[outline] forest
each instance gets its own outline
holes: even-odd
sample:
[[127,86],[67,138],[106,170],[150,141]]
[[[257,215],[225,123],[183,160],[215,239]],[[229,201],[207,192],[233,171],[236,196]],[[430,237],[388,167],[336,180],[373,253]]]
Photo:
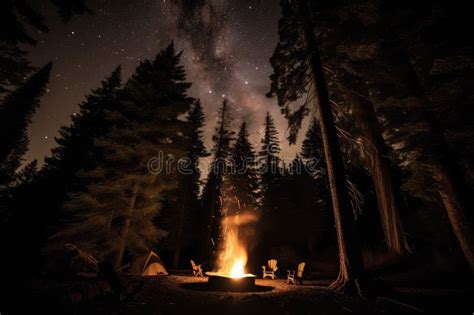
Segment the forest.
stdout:
[[[266,57],[270,71],[264,82],[265,98],[274,106],[240,105],[230,87],[216,103],[200,96],[199,89],[208,89],[189,66],[189,49],[179,36],[163,39],[147,58],[136,60],[131,71],[119,61],[101,81],[90,80],[91,88],[57,132],[48,155],[30,160],[32,128],[53,89],[58,60],[35,66],[30,58],[38,44],[38,34],[51,32],[49,22],[60,29],[84,19],[101,19],[99,0],[48,0],[47,14],[35,1],[9,0],[0,3],[0,210],[1,285],[0,314],[24,314],[29,307],[55,314],[202,314],[243,313],[310,314],[447,312],[471,315],[473,308],[474,239],[472,189],[474,182],[474,73],[472,19],[466,7],[442,0],[409,2],[368,0],[284,0],[270,4],[257,1],[198,1],[194,4],[175,0],[189,17],[212,12],[204,29],[213,34],[220,5],[254,7],[277,6],[275,41],[270,43],[272,54]],[[237,280],[251,279],[243,294]],[[216,70],[198,68],[218,77]],[[178,4],[161,4],[175,9]],[[255,34],[261,30],[248,26]]]

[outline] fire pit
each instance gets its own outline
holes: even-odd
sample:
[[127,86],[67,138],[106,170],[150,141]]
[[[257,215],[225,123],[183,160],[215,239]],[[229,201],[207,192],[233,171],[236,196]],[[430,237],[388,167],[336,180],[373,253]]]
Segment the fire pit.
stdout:
[[228,275],[222,274],[218,272],[207,272],[209,289],[213,291],[223,291],[238,292],[253,291],[255,288],[255,280],[256,276],[251,274],[247,274],[239,275],[239,277],[235,277]]
[[242,214],[240,215],[228,216],[224,217],[222,222],[223,228],[223,241],[220,246],[220,250],[218,256],[216,272],[207,272],[208,280],[208,288],[213,291],[253,291],[255,288],[255,280],[256,276],[248,273],[245,270],[248,258],[246,249],[243,242],[239,238],[239,229],[241,226],[255,221],[255,215],[251,214]]

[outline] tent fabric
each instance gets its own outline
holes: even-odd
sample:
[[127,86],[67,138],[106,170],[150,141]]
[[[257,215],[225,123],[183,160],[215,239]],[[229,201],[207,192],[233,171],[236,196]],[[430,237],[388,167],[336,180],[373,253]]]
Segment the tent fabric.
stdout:
[[133,274],[139,274],[145,276],[152,276],[161,274],[168,275],[168,273],[164,266],[163,262],[160,258],[154,251],[151,251],[147,254],[137,258],[131,266],[130,271]]
[[168,275],[168,274],[164,267],[161,265],[157,263],[153,263],[146,267],[145,269],[142,273],[143,276],[150,276],[162,274],[164,275]]

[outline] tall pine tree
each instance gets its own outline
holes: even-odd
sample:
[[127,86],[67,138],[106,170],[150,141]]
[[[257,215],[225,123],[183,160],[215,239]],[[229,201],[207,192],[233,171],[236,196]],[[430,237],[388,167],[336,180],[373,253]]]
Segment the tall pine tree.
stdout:
[[257,209],[259,198],[259,193],[257,167],[256,157],[251,142],[250,144],[249,135],[247,129],[247,125],[244,121],[240,127],[235,143],[232,149],[231,157],[232,171],[227,178],[229,182],[225,197],[226,205],[232,211],[247,210],[254,211]]
[[[472,270],[474,265],[474,237],[466,214],[471,202],[469,196],[472,185],[466,185],[464,178],[471,168],[463,166],[473,151],[466,143],[472,142],[473,132],[465,118],[473,116],[467,91],[472,90],[472,71],[465,62],[467,47],[472,47],[472,41],[452,30],[472,28],[472,20],[466,17],[467,8],[462,6],[453,7],[448,3],[418,3],[412,6],[370,0],[353,7],[340,3],[318,2],[318,29],[325,40],[321,44],[327,61],[326,65],[337,78],[333,84],[353,105],[357,128],[362,130],[362,140],[371,159],[371,170],[387,241],[389,247],[406,249],[406,239],[394,209],[400,208],[400,202],[394,198],[397,186],[396,177],[390,178],[385,155],[389,154],[409,176],[401,187],[411,195],[424,201],[419,215],[425,212],[423,220],[432,232],[414,241],[421,242],[420,247],[424,247],[427,238],[436,239],[439,245],[446,242],[449,231],[443,237],[440,231],[444,226],[433,221],[437,218],[444,221],[443,212],[433,216],[433,204],[441,205],[440,210],[445,210],[455,236]],[[418,226],[409,235],[421,236]],[[384,141],[391,146],[391,150],[386,150],[380,140]],[[371,12],[365,16],[355,12]],[[382,139],[378,126],[384,131]],[[418,27],[424,24],[423,31]],[[377,121],[374,114],[381,118]]]
[[278,132],[274,124],[274,121],[269,112],[266,114],[264,125],[264,135],[261,141],[261,148],[258,154],[258,164],[260,176],[260,182],[262,197],[261,205],[263,214],[266,215],[270,215],[278,206],[275,199],[280,173],[280,162],[279,158],[280,148],[278,136]]
[[234,134],[231,128],[231,121],[230,108],[227,100],[224,100],[218,111],[218,122],[212,139],[214,144],[212,149],[213,159],[211,166],[203,192],[202,200],[203,204],[203,213],[202,218],[204,221],[202,225],[204,229],[203,234],[203,240],[202,259],[210,259],[214,255],[221,237],[222,198],[222,190],[224,175],[227,171],[229,166],[229,158],[231,155],[231,144]]
[[134,74],[128,82],[117,106],[106,113],[106,119],[112,127],[108,133],[96,141],[104,156],[96,168],[81,175],[90,181],[85,191],[73,194],[66,207],[75,214],[75,220],[52,239],[60,244],[72,239],[81,246],[102,257],[113,259],[115,265],[120,266],[126,253],[133,257],[142,254],[151,248],[164,234],[155,225],[154,221],[160,209],[160,198],[164,191],[177,185],[176,169],[166,172],[164,158],[171,155],[177,157],[183,156],[184,136],[186,123],[179,118],[190,109],[194,100],[186,95],[191,84],[186,82],[184,69],[179,63],[181,53],[175,53],[174,43],[159,53],[153,61],[147,60],[141,63]]
[[169,195],[174,195],[174,207],[170,206],[169,212],[174,210],[175,214],[170,225],[170,237],[173,241],[173,267],[177,268],[182,261],[183,251],[189,256],[199,254],[193,247],[195,238],[200,232],[196,223],[199,219],[201,213],[199,196],[200,190],[200,181],[201,173],[199,167],[200,159],[209,155],[204,145],[202,136],[205,119],[201,103],[198,99],[187,116],[190,132],[186,146],[187,150],[185,157],[186,159],[182,161],[182,169],[179,175],[179,185],[176,190],[171,191]]
[[79,112],[71,115],[71,125],[61,127],[59,131],[60,137],[56,138],[57,147],[53,148],[50,157],[46,157],[45,163],[40,172],[39,177],[31,186],[30,191],[35,204],[40,205],[44,209],[48,209],[48,213],[44,215],[45,227],[48,231],[47,234],[55,231],[58,227],[59,222],[68,219],[68,214],[61,211],[63,204],[67,199],[67,195],[74,191],[84,190],[84,183],[77,172],[89,170],[95,167],[101,158],[101,148],[94,145],[95,140],[109,132],[112,125],[106,119],[106,113],[116,108],[122,88],[121,71],[120,65],[113,71],[109,77],[102,81],[100,87],[93,90],[79,106]]
[[[35,69],[27,59],[28,53],[20,44],[32,45],[36,45],[36,40],[29,34],[29,30],[33,29],[42,32],[48,32],[49,29],[45,22],[45,17],[29,1],[19,0],[6,0],[0,2],[0,100],[7,93],[13,89],[22,85],[26,76]],[[50,1],[58,10],[58,12],[64,22],[68,22],[74,14],[92,13],[86,5],[87,0],[52,0]]]
[[2,136],[0,139],[0,193],[2,201],[2,217],[4,211],[6,211],[5,205],[10,197],[10,191],[11,185],[15,182],[16,172],[23,161],[22,158],[27,150],[29,141],[27,133],[27,128],[31,121],[32,116],[40,105],[40,100],[46,90],[46,86],[48,82],[52,64],[49,63],[34,74],[21,86],[7,96],[0,106],[0,133]]
[[260,199],[259,206],[261,210],[261,218],[258,223],[258,230],[261,236],[261,247],[258,251],[262,259],[266,256],[272,254],[268,249],[279,245],[279,240],[274,237],[281,227],[279,220],[279,216],[286,204],[285,199],[286,193],[282,185],[282,173],[284,165],[280,165],[280,157],[279,159],[280,148],[278,132],[274,124],[274,120],[268,112],[264,122],[264,134],[261,140],[261,146],[257,157],[259,178],[260,190]]
[[[324,74],[318,45],[316,40],[311,12],[307,0],[299,0],[295,1],[281,0],[282,14],[279,25],[279,42],[270,61],[274,70],[271,76],[271,89],[267,96],[277,95],[278,103],[288,120],[290,128],[290,142],[294,142],[304,117],[309,112],[317,113],[320,126],[331,195],[338,242],[340,268],[338,278],[329,287],[342,292],[348,284],[351,289],[356,289],[360,292],[362,279],[364,274],[359,242],[356,234],[355,219],[352,214],[343,162]],[[295,111],[291,107],[300,99],[304,100]]]

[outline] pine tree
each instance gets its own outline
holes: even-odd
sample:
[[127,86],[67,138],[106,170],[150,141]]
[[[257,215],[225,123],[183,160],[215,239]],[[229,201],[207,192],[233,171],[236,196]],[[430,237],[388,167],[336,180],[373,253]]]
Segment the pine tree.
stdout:
[[221,237],[221,228],[220,223],[222,215],[222,190],[224,175],[228,168],[229,158],[231,155],[231,143],[233,139],[233,132],[231,129],[231,122],[230,109],[227,100],[224,100],[218,112],[218,120],[215,132],[212,138],[214,144],[212,149],[213,157],[210,171],[207,177],[207,181],[204,188],[202,200],[203,204],[204,215],[202,216],[204,221],[202,225],[204,227],[203,236],[203,248],[201,253],[203,259],[210,259],[214,254]]
[[264,124],[264,136],[261,141],[262,145],[260,152],[259,151],[260,166],[268,171],[267,173],[273,172],[273,173],[277,172],[278,168],[279,160],[278,155],[281,150],[280,148],[277,129],[275,128],[274,121],[270,114],[271,113],[267,113]]
[[93,90],[79,106],[79,112],[71,115],[71,125],[61,127],[59,131],[60,136],[56,138],[57,146],[51,150],[51,156],[45,158],[45,163],[40,172],[39,176],[30,189],[30,199],[37,205],[49,210],[44,215],[45,228],[52,234],[58,227],[59,221],[68,220],[69,213],[61,211],[63,204],[67,199],[67,194],[84,189],[84,181],[76,173],[93,169],[101,159],[101,148],[94,145],[95,140],[109,132],[111,127],[106,119],[106,113],[116,107],[122,88],[120,65],[113,71],[109,77],[102,81],[100,87]]
[[[0,134],[2,134],[0,141],[0,193],[4,201],[10,197],[9,187],[15,182],[16,174],[15,174],[22,162],[22,158],[27,149],[29,140],[27,133],[27,128],[33,115],[40,104],[40,100],[45,92],[51,70],[52,64],[49,63],[34,74],[20,87],[6,97],[0,107]],[[0,204],[5,205],[5,201]]]
[[33,182],[38,175],[38,164],[36,159],[25,165],[22,169],[17,172],[16,178],[16,182],[15,186],[21,186],[29,184],[29,183]]
[[189,158],[191,162],[190,165],[192,169],[192,192],[193,198],[197,199],[199,195],[200,179],[201,175],[200,170],[198,166],[200,159],[209,155],[204,145],[203,140],[203,133],[204,121],[205,117],[203,111],[202,106],[200,101],[197,101],[188,115],[188,120],[191,125],[191,135],[189,141],[192,147],[188,154]]
[[264,122],[264,134],[261,140],[261,147],[257,157],[260,192],[259,206],[261,210],[261,218],[258,223],[258,230],[261,236],[261,246],[258,250],[261,259],[271,254],[268,249],[279,245],[281,240],[274,236],[276,235],[282,227],[280,219],[282,214],[285,210],[284,207],[288,206],[287,192],[284,186],[284,176],[282,176],[284,165],[281,165],[279,156],[280,150],[278,132],[275,127],[273,119],[268,112]]
[[306,136],[302,144],[302,149],[301,154],[304,163],[308,166],[307,169],[316,178],[325,178],[327,173],[326,169],[324,165],[323,155],[322,148],[322,143],[321,138],[319,134],[319,127],[317,121],[313,120],[306,134]]
[[[473,115],[472,101],[473,73],[464,60],[471,59],[469,51],[473,39],[465,40],[461,34],[453,36],[452,30],[472,28],[472,20],[468,18],[469,10],[467,6],[458,5],[454,10],[452,4],[445,2],[417,6],[408,16],[404,16],[404,6],[400,7],[389,5],[382,7],[382,16],[396,17],[396,22],[385,28],[386,32],[382,34],[382,41],[391,52],[378,51],[377,59],[389,65],[386,69],[393,81],[403,79],[405,83],[392,93],[392,97],[404,107],[404,111],[397,110],[387,98],[388,90],[382,89],[380,96],[377,100],[392,127],[396,127],[389,140],[400,143],[399,139],[403,139],[398,155],[402,163],[402,167],[409,170],[412,175],[403,187],[424,199],[441,201],[453,233],[472,272],[474,272],[474,228],[469,218],[472,214],[472,187],[469,183],[469,172],[472,180],[472,168],[470,164],[474,150],[469,144],[474,142],[472,122],[468,117]],[[428,27],[429,31],[420,33],[418,28],[421,21]],[[429,14],[434,11],[447,12],[446,16]],[[435,228],[435,236],[440,234]],[[405,33],[399,33],[400,27]],[[381,80],[373,81],[378,84]]]
[[[187,119],[191,133],[187,145],[186,161],[183,165],[183,171],[178,178],[180,182],[177,190],[172,192],[175,196],[177,209],[173,209],[177,212],[177,219],[170,225],[174,225],[170,233],[175,236],[174,246],[173,267],[177,268],[181,260],[183,249],[192,250],[194,240],[193,236],[198,235],[199,231],[195,223],[199,221],[200,209],[199,195],[200,191],[200,179],[201,175],[199,167],[199,163],[200,159],[209,155],[204,145],[202,136],[205,119],[201,103],[198,99],[188,114]],[[197,255],[197,252],[192,253]]]
[[[311,186],[314,187],[314,194],[308,195],[309,200],[313,200],[311,204],[315,205],[317,210],[315,215],[318,222],[313,223],[317,226],[316,230],[320,232],[316,238],[316,240],[323,236],[321,230],[323,230],[326,222],[332,225],[329,219],[328,215],[330,208],[330,193],[328,185],[327,174],[322,148],[322,140],[320,136],[320,129],[316,120],[313,120],[307,132],[301,148],[301,158],[296,157],[293,165],[300,165],[301,170],[301,174],[297,176],[295,180],[305,182],[311,182]],[[309,174],[315,181],[310,181],[307,177]]]
[[22,85],[26,76],[34,70],[27,58],[27,53],[19,48],[18,45],[5,43],[0,41],[0,100],[9,92],[13,89]]
[[44,18],[37,10],[33,9],[27,1],[9,0],[0,2],[0,98],[12,90],[20,86],[24,83],[24,78],[30,74],[35,68],[31,66],[27,58],[28,52],[20,46],[21,44],[32,45],[36,45],[36,40],[29,35],[26,26],[31,27],[41,32],[46,32],[49,30],[44,22]]
[[81,169],[86,169],[90,167],[85,163],[97,160],[97,153],[93,151],[93,145],[94,139],[107,133],[109,128],[105,120],[106,112],[113,109],[118,100],[122,86],[121,73],[121,66],[118,66],[101,84],[99,88],[92,90],[90,94],[86,96],[86,100],[79,105],[79,113],[74,113],[71,117],[72,123],[68,126],[61,127],[59,132],[61,136],[56,139],[58,146],[52,149],[51,156],[45,159],[45,165],[43,169],[44,176],[48,177],[52,173],[61,173],[63,177],[61,181],[63,186],[67,182],[71,182],[71,179],[67,180],[64,177],[71,176]]
[[259,199],[257,165],[256,157],[251,142],[250,144],[249,135],[247,129],[247,125],[244,121],[240,127],[235,143],[232,149],[231,162],[232,171],[229,175],[228,194],[225,196],[226,204],[230,211],[235,211],[236,213],[240,210],[256,211]]
[[[433,220],[433,203],[443,207],[468,263],[474,269],[474,236],[466,214],[471,199],[467,197],[473,189],[463,181],[471,168],[466,161],[471,160],[473,149],[465,143],[471,143],[474,135],[465,117],[472,117],[472,107],[466,93],[472,89],[472,72],[464,61],[472,43],[453,35],[452,29],[466,29],[472,26],[470,19],[466,18],[466,9],[459,5],[454,9],[447,3],[425,3],[414,6],[398,5],[368,0],[359,7],[345,7],[347,14],[340,15],[343,4],[332,5],[324,4],[318,9],[324,12],[317,21],[318,28],[326,39],[322,44],[331,70],[337,78],[338,88],[350,102],[357,106],[354,113],[360,129],[365,129],[363,140],[368,154],[374,158],[370,162],[380,210],[388,210],[381,213],[385,232],[388,246],[406,248],[405,236],[393,209],[401,204],[394,198],[397,182],[389,176],[385,155],[389,155],[408,176],[401,186],[411,197],[423,199],[426,213],[423,219]],[[426,235],[417,242],[423,242],[428,238],[438,238],[437,242],[446,242],[447,237],[440,236],[439,229],[435,224],[425,224],[432,227],[432,235]],[[387,150],[378,143],[381,139],[379,128],[384,132],[384,140],[393,150]],[[367,15],[358,15],[359,10],[371,13]],[[411,231],[411,235],[420,233],[418,228]],[[382,119],[373,120],[374,113]],[[432,15],[433,11],[447,13]],[[418,27],[424,24],[423,31]]]
[[176,157],[183,156],[184,136],[186,123],[178,118],[191,108],[194,100],[185,95],[191,84],[186,82],[184,69],[179,63],[181,53],[176,53],[173,43],[158,54],[153,61],[147,60],[139,65],[135,73],[127,83],[116,107],[106,113],[106,119],[112,127],[106,135],[97,140],[96,144],[104,154],[103,160],[92,170],[85,172],[82,176],[90,181],[85,191],[73,193],[66,207],[75,213],[75,221],[52,238],[59,243],[72,239],[83,247],[99,256],[113,259],[116,266],[120,266],[126,252],[132,256],[140,255],[150,249],[165,233],[156,227],[154,221],[160,209],[160,198],[166,190],[176,187],[176,169],[169,174],[158,167],[165,165],[163,158],[172,155]]
[[[377,199],[377,207],[387,249],[391,252],[400,255],[406,255],[412,252],[402,223],[403,200],[395,188],[397,178],[393,178],[397,173],[387,158],[390,153],[389,147],[385,143],[380,122],[381,116],[377,111],[365,84],[379,77],[378,73],[363,76],[368,80],[361,80],[359,70],[372,67],[374,62],[374,53],[381,48],[377,36],[367,36],[362,34],[378,33],[383,27],[377,27],[375,23],[367,23],[366,17],[355,14],[339,16],[339,11],[346,6],[342,3],[334,4],[321,2],[311,6],[314,13],[320,17],[313,22],[317,24],[318,34],[326,39],[320,43],[321,55],[324,63],[329,84],[329,91],[346,165],[363,169],[371,176],[374,192]],[[368,1],[360,4],[360,9],[370,13],[370,19],[374,21],[379,19],[378,10],[379,4],[374,1]],[[351,12],[355,12],[353,8],[345,7]],[[380,82],[380,87],[387,83]]]
[[277,129],[275,127],[273,119],[269,113],[266,114],[264,125],[264,136],[261,141],[261,149],[258,154],[258,162],[260,177],[260,182],[262,197],[261,205],[263,214],[266,215],[271,215],[273,210],[274,212],[279,204],[275,202],[278,188],[277,189],[280,172],[280,163],[279,158],[280,148]]
[[[27,128],[34,113],[40,104],[40,100],[46,89],[52,65],[51,62],[35,73],[21,86],[7,95],[0,106],[0,163],[0,216],[1,228],[0,246],[7,257],[19,257],[20,261],[13,263],[8,260],[2,261],[1,269],[10,272],[2,276],[3,282],[9,289],[25,280],[30,280],[25,277],[38,268],[39,262],[36,254],[32,260],[36,267],[29,272],[19,273],[25,266],[23,262],[24,253],[18,249],[28,245],[34,253],[36,244],[37,232],[35,225],[37,221],[34,215],[36,209],[29,209],[26,213],[15,207],[16,196],[18,191],[24,186],[22,180],[26,178],[27,173],[33,173],[34,163],[25,168],[25,172],[21,171],[17,177],[16,173],[23,160],[23,156],[28,146]],[[13,282],[9,273],[17,275]]]
[[[281,208],[279,221],[285,223],[280,229],[285,235],[279,237],[290,246],[293,244],[309,256],[315,256],[317,247],[323,248],[322,240],[327,236],[325,232],[330,225],[329,218],[330,210],[328,206],[329,192],[321,183],[321,178],[315,178],[313,174],[306,171],[304,158],[303,160],[298,154],[289,166],[288,170],[282,178],[282,193],[286,191],[286,198],[282,198],[282,202],[287,202],[279,208]],[[285,229],[284,226],[290,227]]]
[[[31,66],[27,58],[28,53],[19,44],[36,45],[36,41],[28,32],[31,28],[41,32],[49,32],[44,16],[33,6],[27,1],[19,0],[5,0],[0,3],[0,99],[6,93],[19,86],[24,83],[24,78],[30,74],[35,68]],[[73,15],[86,13],[92,13],[86,6],[86,0],[50,0],[58,8],[58,12],[65,22],[69,21]]]
[[[364,274],[359,242],[357,238],[354,219],[350,204],[343,162],[327,88],[320,57],[319,47],[316,41],[310,9],[306,0],[290,1],[285,0],[281,2],[283,16],[280,20],[279,27],[280,40],[270,61],[274,70],[271,76],[272,85],[268,96],[276,95],[283,112],[289,121],[290,132],[289,141],[294,142],[303,119],[314,105],[320,126],[331,195],[339,249],[339,275],[337,280],[329,286],[336,291],[342,291],[347,287],[360,291]],[[291,104],[303,98],[303,102],[296,111],[291,111]]]
[[40,99],[45,92],[51,70],[52,64],[49,63],[38,71],[27,80],[24,85],[12,92],[2,103],[0,107],[0,133],[4,135],[1,139],[0,144],[0,163],[6,160],[13,150],[20,145],[23,146],[20,150],[26,150],[25,144],[27,145],[26,129],[31,120],[32,116],[40,104]]

